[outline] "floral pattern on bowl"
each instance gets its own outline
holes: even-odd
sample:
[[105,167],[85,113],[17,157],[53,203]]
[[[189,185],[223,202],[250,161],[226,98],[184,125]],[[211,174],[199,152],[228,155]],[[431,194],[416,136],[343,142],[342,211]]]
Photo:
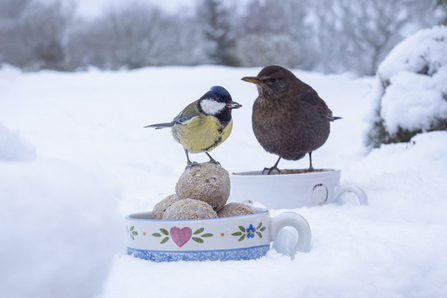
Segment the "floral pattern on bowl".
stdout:
[[154,220],[151,212],[136,213],[126,216],[127,228],[127,246],[128,254],[144,259],[159,262],[165,261],[188,260],[200,261],[209,260],[239,260],[256,259],[265,255],[270,248],[270,243],[275,240],[279,230],[286,226],[291,226],[296,228],[300,236],[297,244],[291,255],[292,259],[296,251],[308,251],[311,235],[310,228],[306,220],[298,214],[291,212],[287,212],[271,218],[268,210],[254,207],[256,214],[233,217],[196,220]]

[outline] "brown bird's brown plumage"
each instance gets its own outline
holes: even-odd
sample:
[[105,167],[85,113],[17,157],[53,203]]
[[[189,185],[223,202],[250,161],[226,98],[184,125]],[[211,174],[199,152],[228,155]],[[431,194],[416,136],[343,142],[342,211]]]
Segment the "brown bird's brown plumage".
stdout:
[[341,117],[333,117],[332,112],[313,88],[300,80],[291,71],[279,66],[267,66],[255,77],[244,77],[242,80],[256,84],[258,89],[259,95],[255,101],[253,107],[252,122],[254,134],[261,145],[266,151],[278,155],[279,158],[273,167],[264,169],[270,174],[273,169],[278,170],[277,166],[281,158],[289,160],[299,160],[309,153],[310,166],[308,171],[313,171],[311,154],[325,143],[329,135],[330,129],[330,122]]

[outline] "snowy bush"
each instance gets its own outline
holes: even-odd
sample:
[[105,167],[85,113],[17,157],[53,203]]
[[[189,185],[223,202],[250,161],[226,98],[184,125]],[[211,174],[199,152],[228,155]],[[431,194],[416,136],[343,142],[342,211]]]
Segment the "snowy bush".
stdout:
[[376,77],[373,96],[374,112],[370,120],[372,125],[368,133],[367,144],[378,148],[382,144],[402,142],[408,142],[415,135],[422,132],[441,130],[447,130],[447,26],[437,26],[432,28],[422,30],[409,37],[394,48],[379,67]]

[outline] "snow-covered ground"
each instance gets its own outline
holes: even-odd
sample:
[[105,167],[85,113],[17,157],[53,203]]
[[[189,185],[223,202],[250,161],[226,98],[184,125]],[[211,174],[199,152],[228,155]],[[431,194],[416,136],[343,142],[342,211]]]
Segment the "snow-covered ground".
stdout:
[[[331,134],[326,144],[313,154],[314,167],[342,169],[342,181],[356,184],[368,194],[369,206],[360,206],[353,195],[346,195],[342,205],[294,209],[308,220],[313,234],[310,253],[298,253],[293,261],[273,250],[257,261],[154,263],[126,256],[124,244],[124,216],[129,213],[149,210],[159,201],[174,192],[175,184],[186,164],[183,148],[172,140],[169,130],[143,129],[144,125],[169,121],[188,103],[198,98],[214,85],[223,85],[243,107],[233,112],[234,128],[228,140],[211,153],[229,172],[256,170],[273,165],[277,157],[265,152],[257,142],[251,130],[251,106],[257,94],[256,87],[239,80],[244,76],[257,75],[259,68],[233,68],[205,66],[192,68],[184,67],[147,68],[128,72],[111,72],[59,73],[47,71],[20,75],[9,68],[0,71],[0,291],[4,297],[67,297],[133,298],[150,297],[447,297],[447,131],[417,135],[410,144],[387,145],[369,152],[362,145],[368,124],[363,120],[370,111],[372,78],[355,78],[349,75],[324,75],[294,70],[294,74],[317,90],[336,116],[344,117],[331,125]],[[309,161],[306,157],[299,161],[281,161],[280,168],[307,168]],[[205,154],[191,155],[198,162],[208,160]],[[282,210],[272,210],[273,216]]]

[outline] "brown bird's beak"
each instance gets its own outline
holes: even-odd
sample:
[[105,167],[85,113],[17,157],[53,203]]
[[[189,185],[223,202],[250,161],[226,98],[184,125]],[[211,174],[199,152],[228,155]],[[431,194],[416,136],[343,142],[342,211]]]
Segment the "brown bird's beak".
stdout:
[[232,101],[232,102],[226,104],[226,107],[232,109],[236,109],[242,107],[242,105],[236,102]]
[[242,80],[248,82],[256,84],[261,84],[261,81],[256,77],[243,77]]

